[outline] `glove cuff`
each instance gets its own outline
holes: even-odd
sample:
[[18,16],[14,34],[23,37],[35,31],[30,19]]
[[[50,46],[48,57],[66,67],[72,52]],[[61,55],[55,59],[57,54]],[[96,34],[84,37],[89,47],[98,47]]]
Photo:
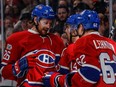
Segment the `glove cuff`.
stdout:
[[59,82],[59,77],[62,76],[60,73],[56,73],[52,74],[50,79],[50,83],[52,87],[60,87]]
[[19,78],[22,78],[23,77],[25,73],[28,69],[27,59],[25,58],[21,58],[23,59],[20,59],[13,64],[12,65],[12,69],[13,75]]

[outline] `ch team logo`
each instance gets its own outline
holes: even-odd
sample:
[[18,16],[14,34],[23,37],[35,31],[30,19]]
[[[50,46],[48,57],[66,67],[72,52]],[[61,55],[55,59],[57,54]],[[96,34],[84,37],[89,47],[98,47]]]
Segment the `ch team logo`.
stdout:
[[55,67],[55,55],[52,51],[44,49],[40,50],[37,52],[37,57],[36,57],[38,61],[37,60],[37,65],[44,68],[51,68]]

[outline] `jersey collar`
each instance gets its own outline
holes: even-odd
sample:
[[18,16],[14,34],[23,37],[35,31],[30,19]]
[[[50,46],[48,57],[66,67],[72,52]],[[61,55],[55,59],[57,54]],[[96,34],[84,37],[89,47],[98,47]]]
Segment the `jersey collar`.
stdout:
[[28,29],[28,32],[35,34],[40,34],[38,32],[31,29]]
[[100,35],[100,33],[96,31],[94,32],[89,33],[89,34],[93,34]]

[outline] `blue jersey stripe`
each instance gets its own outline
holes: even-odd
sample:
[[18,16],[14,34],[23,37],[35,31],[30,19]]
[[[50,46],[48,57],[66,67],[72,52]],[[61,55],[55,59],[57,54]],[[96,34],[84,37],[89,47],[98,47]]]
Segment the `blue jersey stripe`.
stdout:
[[95,83],[99,80],[100,76],[100,71],[98,69],[88,66],[82,66],[84,67],[80,68],[80,71],[79,69],[81,76],[82,74],[83,78],[91,82]]

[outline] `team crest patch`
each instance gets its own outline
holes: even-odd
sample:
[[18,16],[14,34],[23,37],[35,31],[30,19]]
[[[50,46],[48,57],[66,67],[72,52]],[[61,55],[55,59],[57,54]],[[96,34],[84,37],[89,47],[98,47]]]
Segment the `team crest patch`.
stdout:
[[37,60],[37,65],[41,66],[39,67],[49,68],[53,68],[55,65],[55,54],[52,52],[48,50],[39,50],[37,53],[37,57],[36,57],[38,61]]
[[7,44],[6,48],[7,50],[11,50],[12,49],[12,45],[11,44]]

